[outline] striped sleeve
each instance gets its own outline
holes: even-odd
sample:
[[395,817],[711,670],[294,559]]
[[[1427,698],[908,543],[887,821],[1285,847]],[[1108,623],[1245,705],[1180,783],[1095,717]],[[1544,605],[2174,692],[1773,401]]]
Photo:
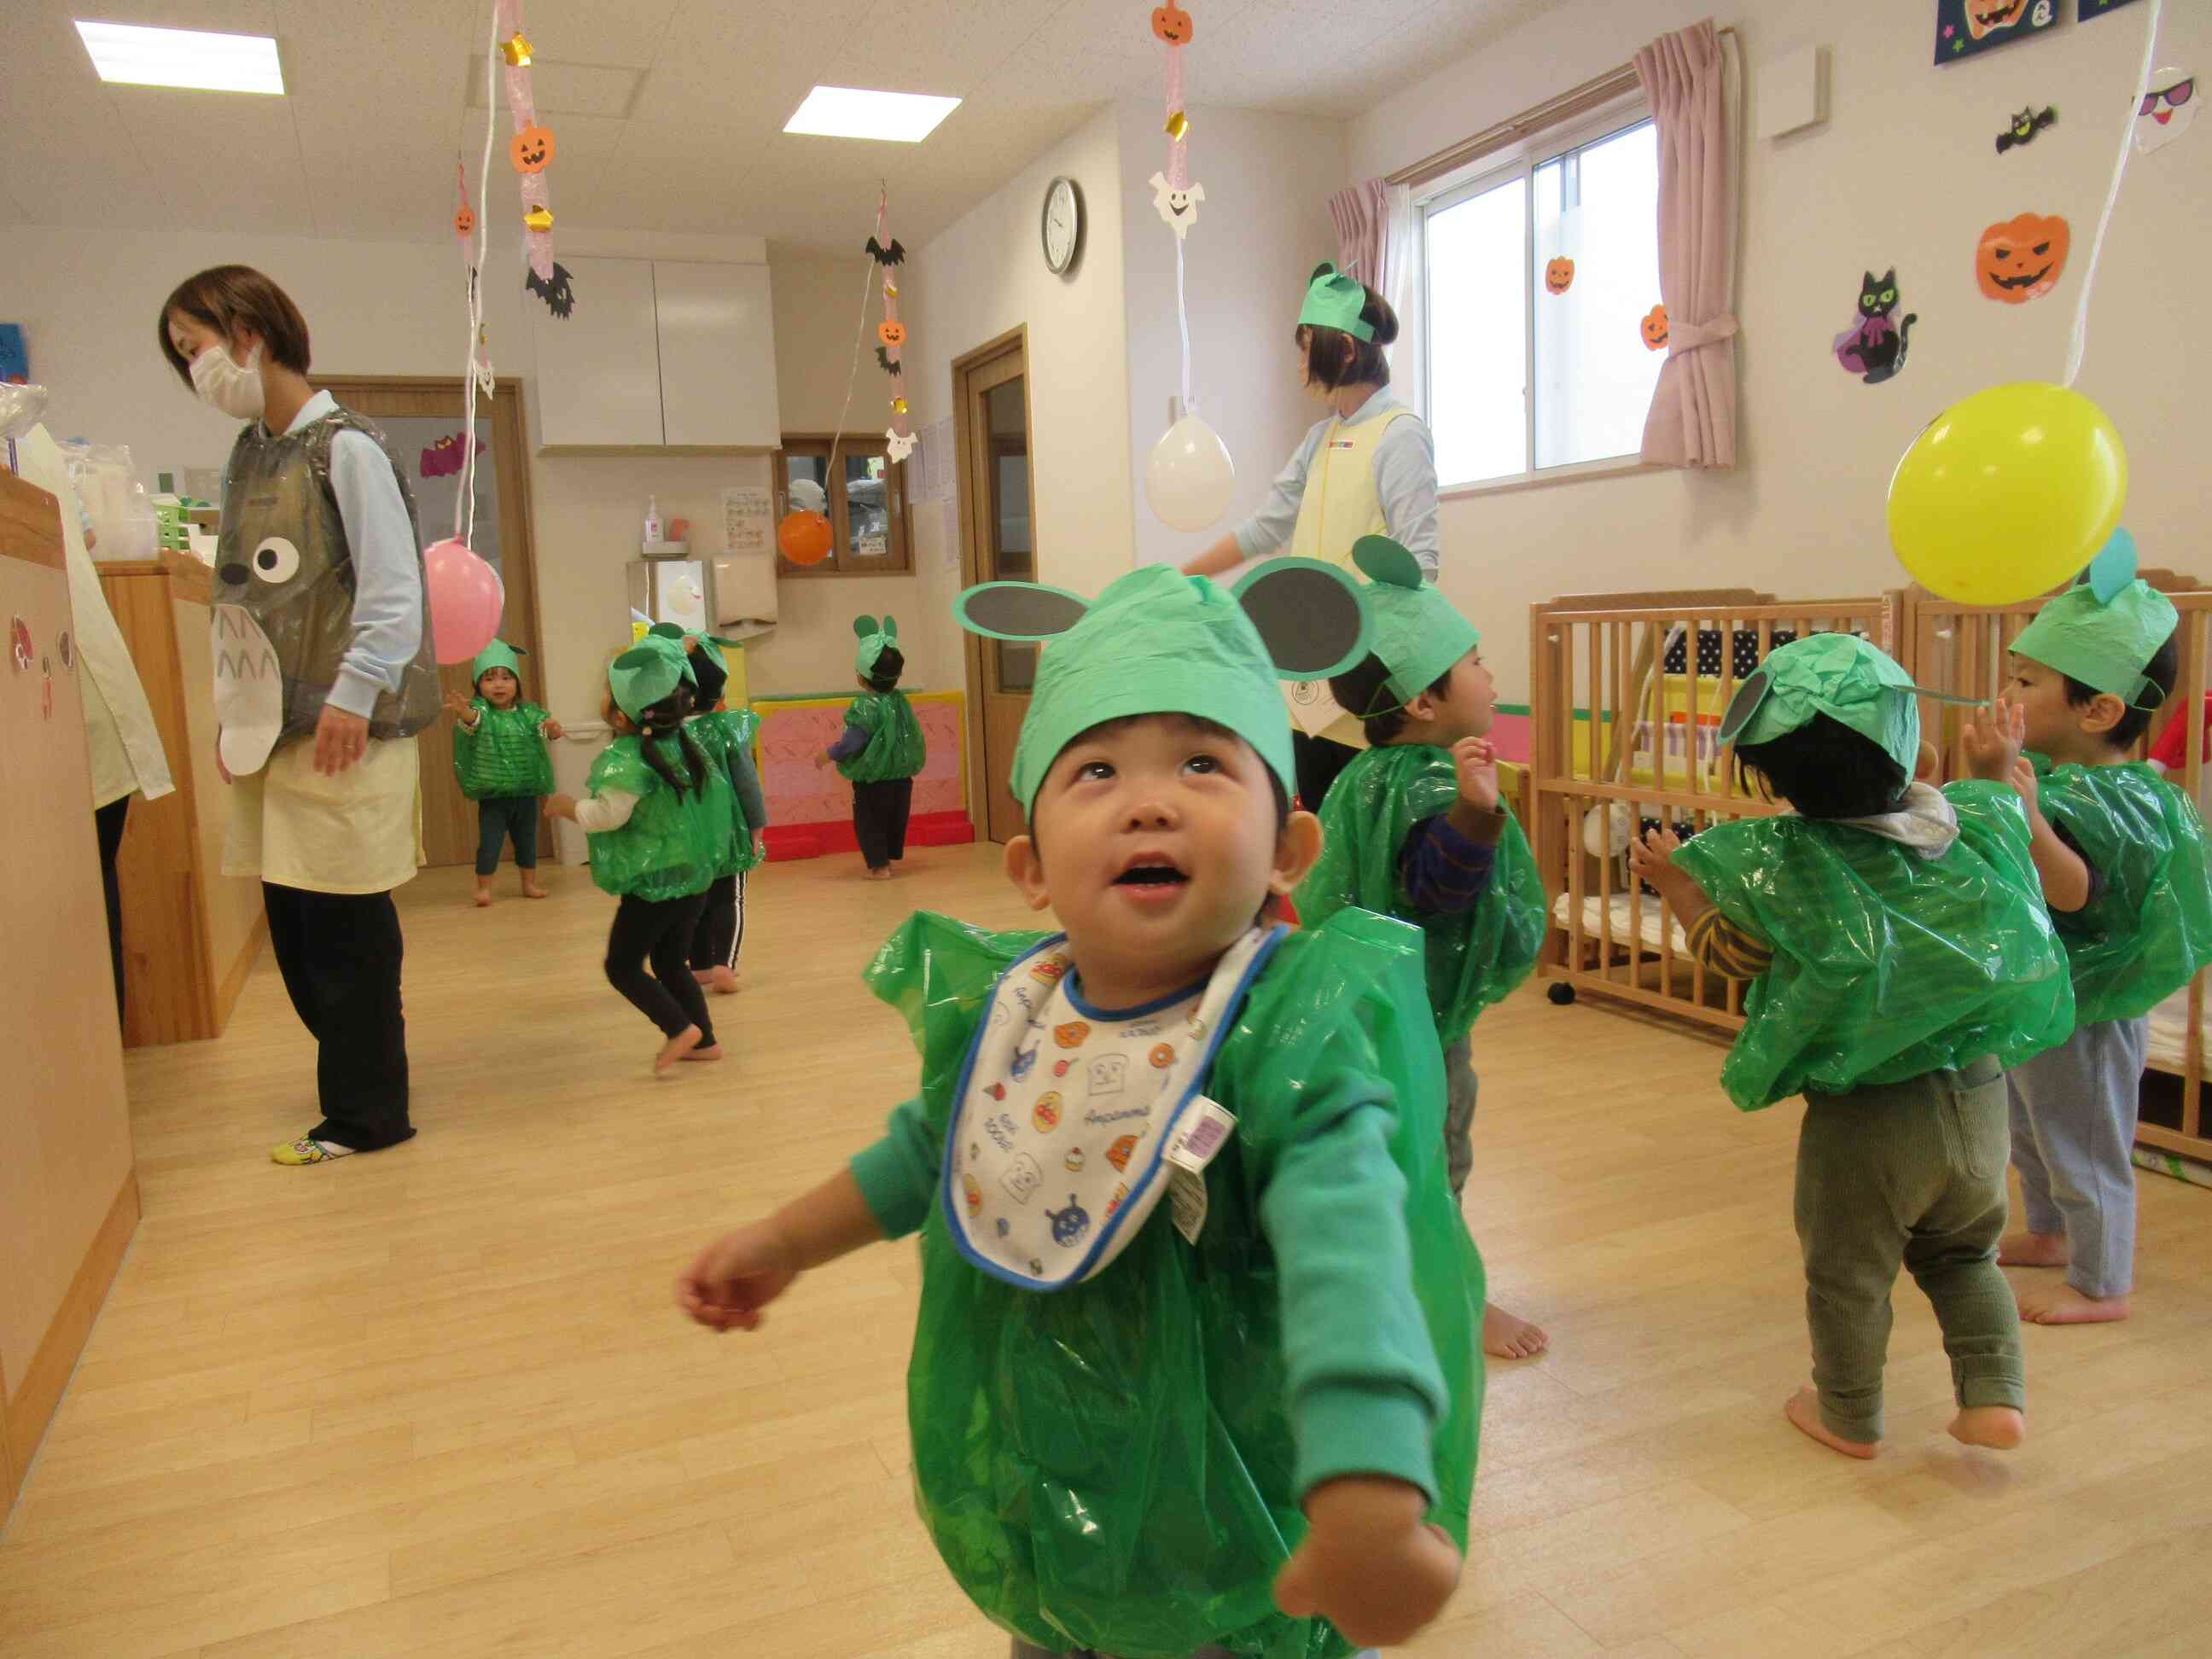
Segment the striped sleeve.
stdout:
[[1769,969],[1774,957],[1771,948],[1728,920],[1717,908],[1708,908],[1693,920],[1686,932],[1689,956],[1695,961],[1728,978],[1743,980],[1757,979]]

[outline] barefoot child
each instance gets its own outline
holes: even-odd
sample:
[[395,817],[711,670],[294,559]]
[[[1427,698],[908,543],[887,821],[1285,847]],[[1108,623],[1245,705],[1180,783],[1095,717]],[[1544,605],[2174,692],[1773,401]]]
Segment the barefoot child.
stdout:
[[959,601],[965,625],[998,638],[1048,638],[1012,774],[1030,831],[1006,847],[1007,874],[1033,910],[1054,909],[1066,933],[996,935],[936,915],[911,917],[868,970],[872,988],[906,1014],[922,1055],[919,1095],[892,1114],[888,1135],[814,1190],[708,1247],[678,1282],[678,1304],[709,1328],[752,1329],[794,1279],[870,1243],[921,1232],[922,1303],[908,1382],[918,1508],[951,1573],[1024,1659],[1052,1653],[1342,1656],[1356,1643],[1399,1643],[1435,1616],[1456,1578],[1473,1475],[1481,1382],[1474,1332],[1481,1271],[1443,1176],[1438,1078],[1413,929],[1354,909],[1296,934],[1255,921],[1313,860],[1318,824],[1289,808],[1292,744],[1277,676],[1328,672],[1361,649],[1358,591],[1333,569],[1263,568],[1241,590],[1310,644],[1271,659],[1261,636],[1285,632],[1208,580],[1152,564],[1119,579],[1093,604],[1019,582],[973,588]]
[[[2172,690],[2178,665],[2175,607],[2135,575],[2131,556],[2100,560],[2083,584],[2048,602],[2014,645],[2008,699],[2016,703],[2024,745],[2036,758],[2014,775],[2034,825],[2034,858],[2073,978],[2077,1024],[2069,1041],[2018,1066],[2010,1074],[2012,1160],[2021,1175],[2027,1230],[2004,1240],[1998,1260],[2011,1266],[2066,1268],[2063,1280],[2021,1291],[2021,1316],[2045,1324],[2109,1322],[2128,1316],[2135,1243],[2135,1173],[2130,1159],[2146,1054],[2148,1012],[2212,958],[2212,908],[2202,820],[2185,793],[2130,758],[2154,711]],[[1999,757],[1975,769],[1993,777]]]
[[1718,733],[1735,748],[1739,779],[1787,802],[1792,813],[1716,824],[1685,843],[1658,830],[1630,847],[1635,872],[1661,892],[1698,961],[1727,976],[1753,981],[1721,1080],[1737,1106],[1750,1112],[1802,1091],[1795,1214],[1804,1258],[1814,1383],[1787,1403],[1789,1419],[1808,1436],[1852,1457],[1874,1457],[1880,1442],[1892,1288],[1901,1262],[1935,1305],[1960,1408],[1949,1430],[1961,1442],[2008,1449],[2024,1437],[2026,1395],[2017,1315],[1995,1255],[2006,1207],[2004,1068],[2064,1038],[2073,1012],[2063,957],[2036,888],[2026,816],[2011,789],[1970,781],[1942,791],[1911,778],[1922,751],[1916,690],[1902,667],[1868,642],[1832,633],[1784,646],[1743,684]]
[[477,803],[480,833],[474,902],[480,908],[492,903],[491,886],[504,842],[512,838],[524,896],[541,899],[548,895],[536,879],[539,800],[555,787],[548,743],[561,738],[562,729],[544,708],[521,699],[518,648],[495,639],[475,658],[471,669],[473,700],[448,693],[444,708],[455,717],[453,764],[465,797]]
[[895,619],[860,616],[852,624],[859,642],[855,657],[855,672],[866,694],[848,704],[842,734],[817,761],[817,768],[831,762],[853,786],[854,832],[870,879],[889,879],[891,866],[903,860],[913,782],[927,758],[923,732],[907,698],[896,687],[904,667]]
[[[1352,558],[1373,584],[1364,591],[1374,621],[1373,655],[1331,682],[1338,703],[1360,719],[1370,746],[1351,760],[1330,788],[1322,811],[1323,854],[1295,896],[1302,918],[1316,926],[1347,904],[1391,915],[1424,929],[1430,1005],[1443,1047],[1446,1085],[1445,1149],[1453,1194],[1461,1195],[1470,1170],[1478,1082],[1471,1064],[1471,1026],[1482,1010],[1509,994],[1533,969],[1547,922],[1541,880],[1517,823],[1500,808],[1493,751],[1486,740],[1496,714],[1492,681],[1478,653],[1479,633],[1436,587],[1426,586],[1413,554],[1380,535],[1357,541]],[[1543,1351],[1548,1340],[1540,1328],[1492,1305],[1485,1307],[1483,1346],[1494,1358],[1526,1358]]]
[[653,1063],[657,1073],[680,1061],[720,1059],[703,996],[688,966],[691,935],[716,871],[727,862],[736,815],[729,783],[683,726],[691,699],[682,652],[656,641],[622,653],[609,668],[608,720],[619,735],[592,763],[585,800],[556,793],[548,808],[587,831],[593,881],[621,899],[609,936],[604,969],[611,983],[659,1027],[666,1038]]

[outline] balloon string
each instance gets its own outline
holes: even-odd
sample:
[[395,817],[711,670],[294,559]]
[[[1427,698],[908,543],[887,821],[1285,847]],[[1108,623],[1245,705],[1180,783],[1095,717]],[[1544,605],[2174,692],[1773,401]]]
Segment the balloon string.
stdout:
[[1192,403],[1190,339],[1184,288],[1184,242],[1179,234],[1176,242],[1177,303],[1182,354],[1182,398],[1184,413],[1189,413]]
[[479,176],[479,197],[473,256],[467,272],[469,331],[465,392],[464,460],[455,507],[454,536],[472,550],[477,462],[476,409],[478,386],[477,356],[483,329],[483,301],[480,275],[489,241],[488,197],[489,168],[495,139],[499,4],[490,7],[490,26],[487,50],[487,128]]
[[2085,354],[2090,301],[2101,255],[2130,157],[2141,100],[2153,76],[2164,0],[2150,0],[2142,61],[2130,100],[2128,118],[2122,126],[2118,153],[2094,239],[2088,264],[2078,297],[2070,337],[2063,386],[2071,389],[2077,380]]
[[845,421],[848,413],[860,362],[871,289],[875,276],[876,261],[871,254],[866,260],[866,275],[863,283],[848,380],[836,429],[833,434],[829,459],[825,465],[824,489],[826,494],[830,478],[834,477],[837,450]]

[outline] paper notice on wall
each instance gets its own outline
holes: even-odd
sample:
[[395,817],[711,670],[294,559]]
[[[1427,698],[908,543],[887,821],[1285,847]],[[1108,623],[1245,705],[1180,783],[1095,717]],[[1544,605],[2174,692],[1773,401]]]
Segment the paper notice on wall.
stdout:
[[725,553],[730,556],[765,554],[769,550],[773,515],[771,494],[764,486],[727,487],[722,493],[724,520],[723,535]]
[[953,475],[953,422],[948,418],[933,422],[921,432],[919,499],[925,501],[946,500],[954,495]]

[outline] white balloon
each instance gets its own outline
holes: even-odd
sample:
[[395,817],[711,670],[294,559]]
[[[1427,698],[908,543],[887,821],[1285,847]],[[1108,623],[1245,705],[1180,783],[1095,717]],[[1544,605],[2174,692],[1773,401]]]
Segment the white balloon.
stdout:
[[1157,442],[1147,460],[1145,477],[1146,499],[1158,517],[1174,530],[1199,532],[1216,522],[1227,509],[1235,491],[1234,464],[1220,436],[1194,412],[1186,412]]

